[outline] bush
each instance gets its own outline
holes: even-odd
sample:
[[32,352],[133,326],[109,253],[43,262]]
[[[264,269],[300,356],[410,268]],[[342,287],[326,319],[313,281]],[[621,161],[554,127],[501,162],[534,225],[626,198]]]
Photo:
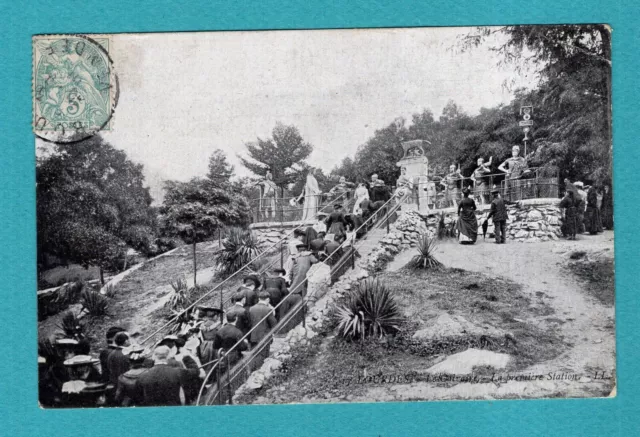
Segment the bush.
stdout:
[[58,326],[64,333],[65,337],[79,339],[83,338],[84,327],[81,322],[76,316],[73,312],[69,311],[64,313],[60,323]]
[[422,269],[439,268],[443,265],[434,257],[434,253],[437,246],[437,240],[430,238],[426,235],[421,235],[417,245],[418,255],[414,256],[410,262],[410,267],[417,269]]
[[85,289],[82,293],[82,303],[83,307],[87,310],[90,315],[95,316],[101,316],[107,314],[107,310],[109,302],[107,298],[99,293],[91,290]]
[[261,253],[261,246],[257,239],[249,230],[245,230],[241,228],[228,228],[226,237],[222,241],[222,248],[216,255],[216,260],[220,269],[220,274],[227,275],[234,273],[242,268]]
[[367,336],[380,337],[396,332],[399,328],[399,324],[403,321],[400,311],[389,289],[376,278],[368,278],[360,282],[356,290],[350,292],[344,304],[336,307],[339,334],[346,338],[357,339],[363,339]]
[[172,293],[167,302],[166,305],[174,311],[180,311],[190,305],[192,301],[191,297],[193,286],[191,289],[187,286],[187,282],[181,278],[171,283],[173,289]]

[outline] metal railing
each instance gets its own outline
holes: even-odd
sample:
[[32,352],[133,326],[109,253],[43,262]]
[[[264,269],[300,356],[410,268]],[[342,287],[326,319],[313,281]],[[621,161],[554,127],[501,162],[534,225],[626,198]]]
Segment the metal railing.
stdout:
[[[302,220],[305,215],[305,205],[297,202],[298,196],[294,197],[277,197],[271,198],[267,197],[250,199],[250,204],[252,215],[252,219],[254,223],[272,222],[285,222],[298,221]],[[308,216],[315,216],[317,210],[334,203],[339,199],[345,200],[349,200],[353,190],[348,190],[334,195],[330,193],[322,193],[315,196],[317,202],[313,210],[307,213]]]
[[[261,366],[268,355],[269,349],[275,335],[289,330],[300,323],[304,324],[305,320],[306,306],[311,299],[315,299],[314,295],[308,296],[301,290],[302,299],[295,303],[269,332],[255,345],[247,355],[239,357],[238,349],[243,342],[248,339],[256,328],[266,321],[271,313],[263,318],[244,335],[239,342],[227,350],[218,359],[200,366],[205,367],[214,364],[205,377],[196,400],[196,405],[203,403],[207,405],[228,403],[232,403],[232,397],[236,390],[248,379],[251,372]],[[382,205],[357,228],[352,231],[353,236],[351,241],[346,240],[322,262],[326,265],[338,264],[344,255],[335,262],[330,264],[331,260],[339,255],[345,247],[349,247],[355,258],[355,235],[363,228],[369,228],[373,222],[383,223],[389,226],[389,216],[397,211],[405,197],[398,199],[393,197]],[[298,288],[306,284],[307,278],[290,290],[288,294],[272,309],[276,314],[283,304],[289,304],[298,292]],[[390,203],[396,202],[395,208],[387,209]],[[385,211],[384,215],[380,218],[380,211]]]
[[[284,242],[297,230],[306,225],[300,224],[287,233],[285,236],[262,251],[255,257],[249,261],[236,271],[209,290],[173,317],[159,328],[154,331],[140,342],[141,345],[145,344],[155,337],[160,333],[170,329],[174,324],[178,320],[215,291],[220,290],[222,301],[222,286],[241,273],[258,260],[270,253],[277,245],[281,244],[281,250],[283,250]],[[319,212],[344,198],[347,193],[343,193],[321,208]],[[277,260],[274,260],[268,265],[273,266]],[[225,302],[229,303],[230,299]]]

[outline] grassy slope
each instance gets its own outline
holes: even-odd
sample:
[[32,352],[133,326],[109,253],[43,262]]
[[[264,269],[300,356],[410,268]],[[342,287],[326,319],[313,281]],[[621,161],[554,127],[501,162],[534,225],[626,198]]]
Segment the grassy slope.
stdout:
[[[510,354],[514,357],[508,370],[518,371],[532,364],[550,359],[566,348],[551,322],[545,326],[539,317],[551,315],[553,311],[544,301],[544,296],[538,296],[531,300],[523,295],[518,284],[456,269],[448,269],[436,272],[402,271],[380,275],[395,292],[400,305],[408,320],[392,344],[369,339],[364,344],[348,342],[338,337],[316,337],[310,347],[296,349],[281,372],[277,373],[257,395],[269,397],[269,402],[280,403],[303,402],[309,399],[348,399],[352,395],[359,395],[367,387],[358,383],[364,375],[397,375],[401,377],[425,370],[436,362],[440,356],[461,351],[471,347],[480,347]],[[444,312],[461,316],[477,325],[490,325],[510,334],[516,339],[516,343],[507,342],[502,338],[490,338],[488,342],[480,342],[479,338],[470,336],[460,339],[446,339],[442,342],[420,343],[410,339],[423,322]],[[537,327],[526,320],[531,318],[538,318]],[[250,395],[239,401],[249,403],[254,400]],[[493,369],[476,369],[490,373]]]

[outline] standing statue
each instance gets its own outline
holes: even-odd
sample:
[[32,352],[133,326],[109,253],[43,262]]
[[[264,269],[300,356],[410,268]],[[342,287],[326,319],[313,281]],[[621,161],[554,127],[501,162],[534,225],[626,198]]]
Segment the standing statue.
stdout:
[[471,179],[473,182],[474,191],[476,196],[479,200],[481,205],[489,203],[489,186],[486,179],[485,174],[490,174],[490,168],[492,161],[492,156],[486,164],[483,158],[478,158],[477,163],[478,167],[477,167],[472,174]]
[[298,203],[304,196],[303,214],[302,219],[304,221],[310,221],[315,219],[316,217],[320,200],[321,191],[318,183],[314,175],[314,170],[310,169],[307,175],[304,188],[297,200]]
[[271,216],[272,220],[275,217],[277,193],[277,185],[272,181],[272,172],[267,171],[265,178],[254,185],[261,187],[261,191],[259,209],[265,218]]
[[504,161],[498,168],[502,172],[506,173],[505,186],[505,196],[509,198],[509,200],[514,201],[520,200],[521,196],[520,190],[518,190],[518,180],[527,169],[527,163],[525,158],[519,156],[520,148],[517,144],[512,147],[512,157]]
[[445,197],[446,207],[456,207],[458,200],[459,196],[458,181],[463,179],[460,169],[459,164],[456,170],[456,164],[452,164],[449,168],[449,172],[439,183],[445,187]]

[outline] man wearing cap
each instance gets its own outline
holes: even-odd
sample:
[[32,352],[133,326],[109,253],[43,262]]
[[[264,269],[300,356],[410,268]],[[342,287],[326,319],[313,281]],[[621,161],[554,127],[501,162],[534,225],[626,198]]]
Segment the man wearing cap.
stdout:
[[302,251],[294,258],[294,265],[292,271],[291,293],[300,293],[303,297],[306,296],[307,286],[307,274],[312,265],[318,262],[317,258],[309,251]]
[[231,300],[233,304],[226,312],[227,320],[231,316],[235,321],[236,319],[235,326],[244,334],[250,331],[251,325],[249,310],[245,306],[245,297],[244,293],[238,292],[232,296]]
[[214,364],[212,363],[216,358],[216,350],[213,345],[216,333],[220,326],[218,316],[221,310],[217,308],[200,306],[199,310],[204,322],[200,326],[200,333],[201,341],[198,349],[198,353],[200,360],[205,367],[203,368],[207,373]]
[[175,406],[184,404],[184,384],[190,375],[198,375],[198,370],[171,367],[168,363],[170,352],[169,348],[165,346],[157,346],[153,354],[154,366],[139,376],[137,384],[140,398],[143,405],[150,406]]
[[115,348],[109,355],[107,361],[107,366],[109,374],[109,381],[113,386],[115,388],[118,382],[118,378],[129,369],[129,358],[124,355],[123,349],[129,345],[129,335],[125,332],[119,332],[114,339],[114,344]]
[[243,280],[243,285],[245,289],[245,307],[249,308],[254,305],[258,302],[258,291],[261,285],[261,282],[257,275],[252,274],[246,276]]
[[102,350],[99,354],[99,359],[101,367],[102,376],[102,380],[109,383],[110,379],[109,372],[107,364],[108,356],[117,348],[113,343],[115,336],[120,332],[126,331],[120,327],[110,327],[106,333],[106,340],[107,344],[106,348]]
[[[250,309],[251,322],[253,327],[250,336],[250,342],[253,348],[262,340],[277,323],[273,309],[269,304],[269,294],[265,291],[261,291],[259,294],[259,302]],[[266,349],[266,355],[268,355],[268,346]]]
[[491,203],[489,215],[487,216],[487,220],[493,217],[495,240],[496,244],[504,244],[506,241],[506,222],[508,215],[504,200],[501,198],[499,190],[496,188],[491,191],[493,198]]
[[240,357],[240,352],[247,350],[249,344],[247,339],[243,339],[245,334],[236,326],[237,319],[235,318],[235,314],[231,313],[232,314],[227,313],[226,323],[217,331],[213,346],[217,349],[222,349],[226,352],[238,344],[232,352],[228,355],[230,365],[233,365]]
[[116,405],[123,406],[136,406],[142,404],[142,397],[137,385],[140,376],[149,370],[145,365],[146,358],[143,354],[144,348],[136,345],[131,348],[129,354],[129,359],[130,369],[124,373],[118,378],[118,382],[114,400]]

